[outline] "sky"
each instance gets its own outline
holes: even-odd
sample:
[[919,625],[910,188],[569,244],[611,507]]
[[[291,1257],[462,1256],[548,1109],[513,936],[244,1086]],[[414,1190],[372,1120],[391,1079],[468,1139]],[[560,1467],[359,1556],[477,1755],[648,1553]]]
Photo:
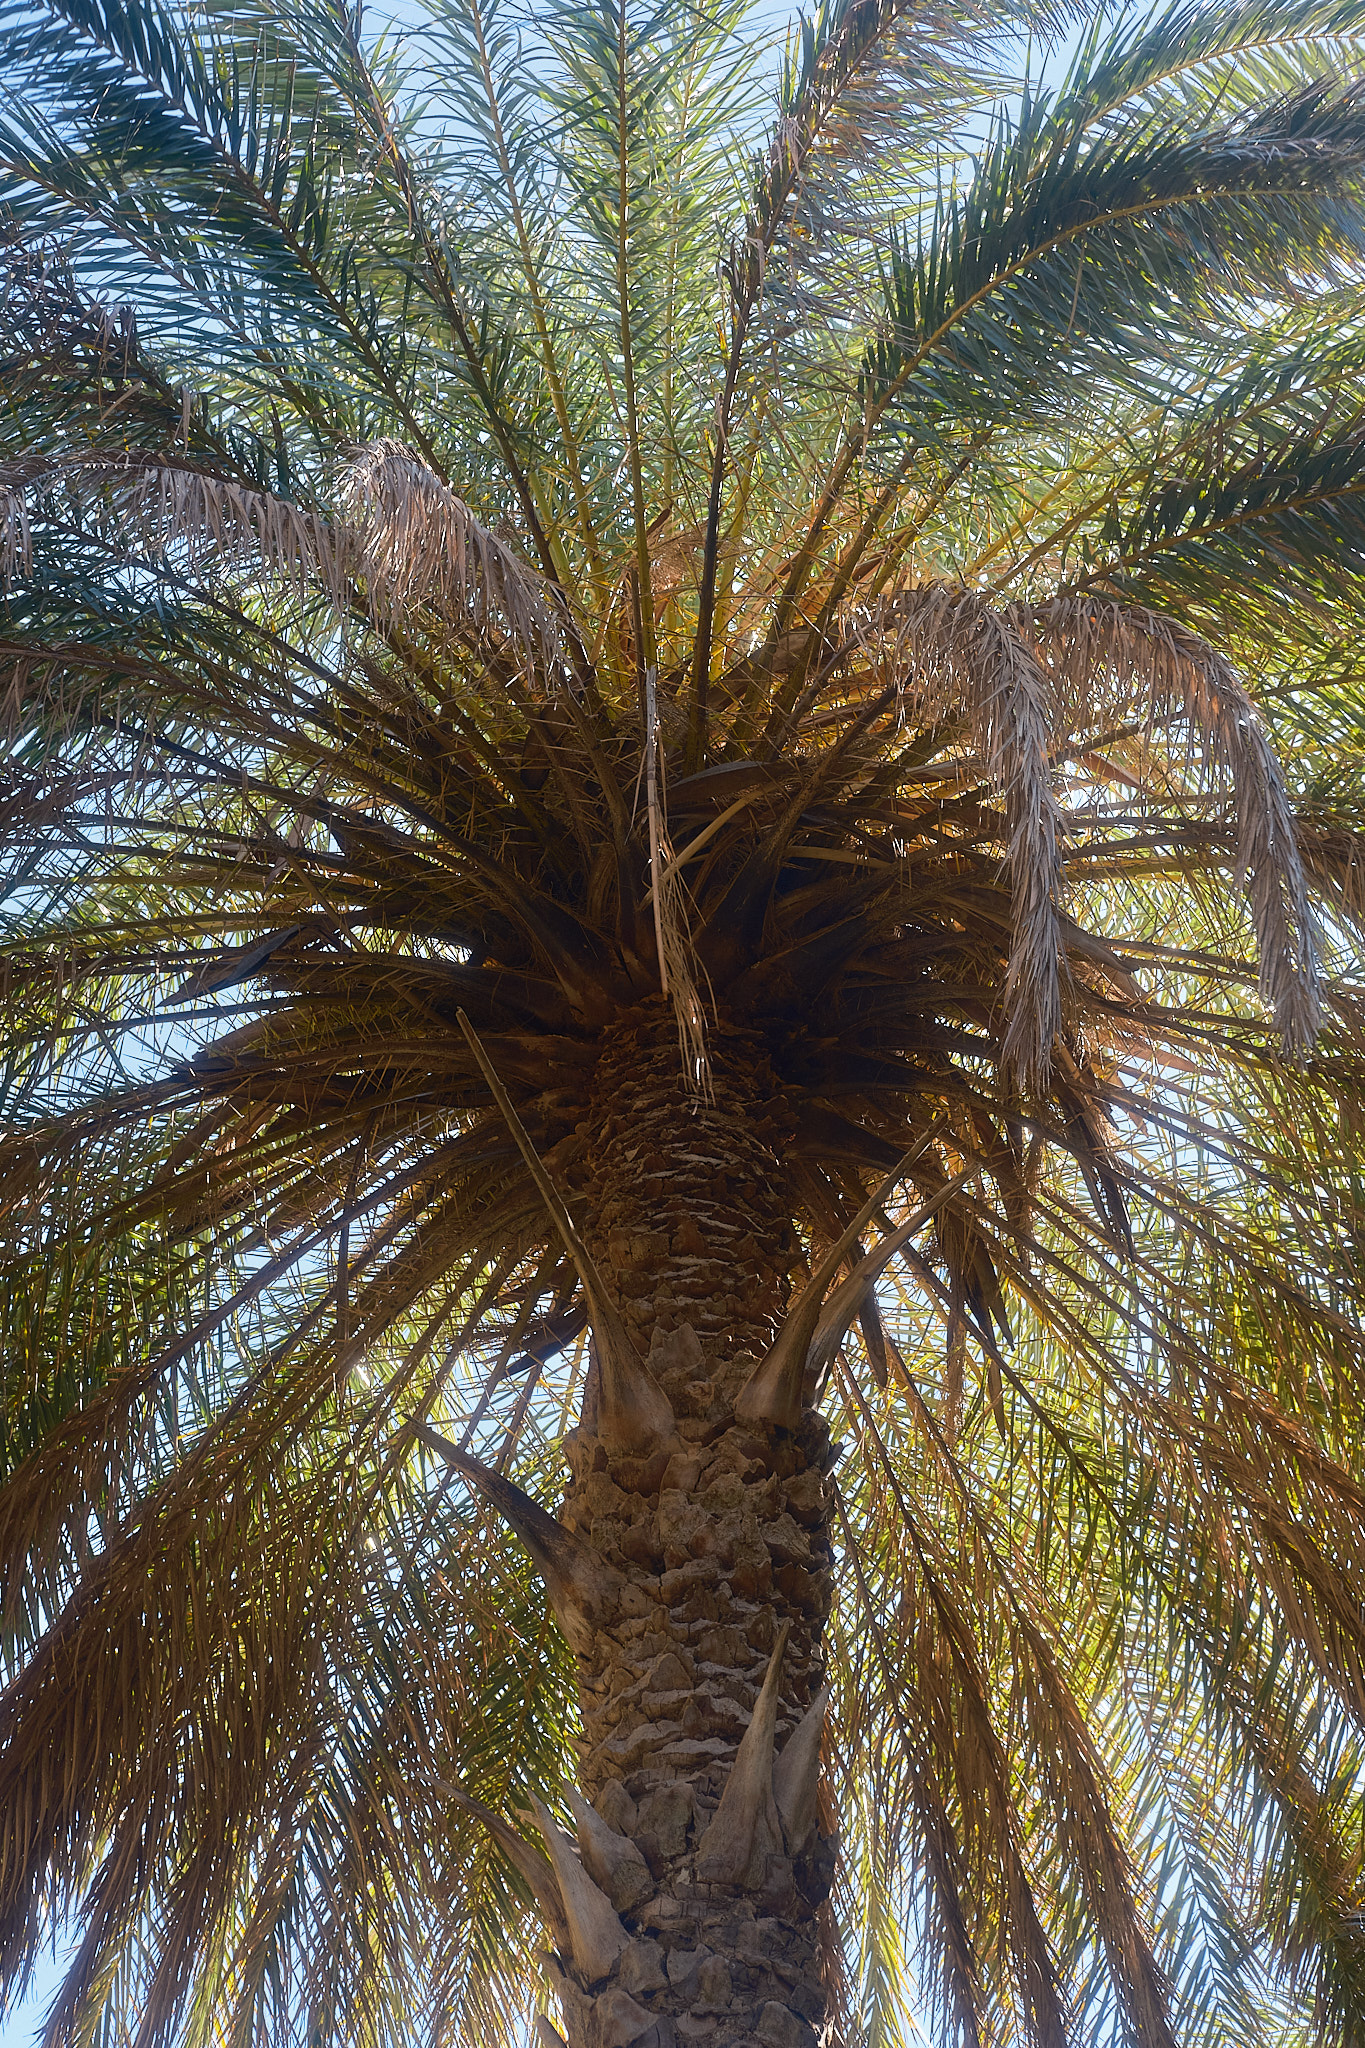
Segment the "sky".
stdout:
[[30,2048],[60,1979],[64,1954],[55,1959],[46,1953],[40,1957],[28,1997],[5,2018],[0,2018],[0,2048]]

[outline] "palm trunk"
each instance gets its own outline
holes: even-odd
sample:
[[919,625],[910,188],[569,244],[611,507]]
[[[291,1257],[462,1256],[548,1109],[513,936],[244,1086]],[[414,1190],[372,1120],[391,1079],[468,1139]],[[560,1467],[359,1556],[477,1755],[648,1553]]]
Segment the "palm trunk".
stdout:
[[828,1430],[809,1409],[795,1430],[735,1421],[734,1401],[780,1325],[799,1245],[777,1191],[779,1158],[789,1139],[779,1093],[760,1042],[737,1033],[714,1043],[714,1102],[701,1106],[684,1094],[672,1023],[656,1009],[641,1012],[602,1053],[591,1117],[580,1127],[574,1204],[608,1292],[674,1412],[673,1441],[624,1448],[602,1424],[603,1373],[593,1365],[581,1423],[566,1446],[572,1471],[562,1522],[596,1557],[605,1586],[590,1627],[576,1629],[583,1731],[577,1857],[550,1833],[563,1902],[558,1980],[570,2048],[760,2043],[776,2048],[813,2048],[824,2014],[815,1919],[829,1891],[834,1846],[815,1822],[825,1623],[829,1606]]

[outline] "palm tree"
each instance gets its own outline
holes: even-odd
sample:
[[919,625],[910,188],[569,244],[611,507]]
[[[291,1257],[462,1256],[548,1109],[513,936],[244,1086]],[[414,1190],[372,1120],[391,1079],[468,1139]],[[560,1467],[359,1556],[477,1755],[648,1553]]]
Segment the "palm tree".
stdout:
[[965,2043],[1365,2041],[1365,1347],[1358,1263],[1365,1006],[1353,985],[1365,720],[1358,680],[1365,523],[1365,11],[1337,0],[1191,0],[1071,31],[1071,57],[1038,60],[1067,25],[1027,0],[830,0],[781,50],[738,0],[436,0],[372,32],[349,0],[16,0],[2,22],[5,1035],[0,1979],[21,1986],[47,1933],[78,1933],[47,2043],[504,2041],[610,2048],[905,2040],[915,2018]]

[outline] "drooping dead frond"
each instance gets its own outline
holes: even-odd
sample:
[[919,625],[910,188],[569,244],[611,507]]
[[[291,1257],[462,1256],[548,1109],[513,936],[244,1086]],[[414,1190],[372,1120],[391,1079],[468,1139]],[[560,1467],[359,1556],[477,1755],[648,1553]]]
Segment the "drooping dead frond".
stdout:
[[1339,915],[1358,928],[1365,913],[1365,835],[1332,822],[1296,816],[1296,843],[1305,869]]
[[187,568],[198,573],[211,561],[223,566],[248,560],[269,575],[282,575],[301,588],[321,585],[336,603],[341,601],[348,570],[346,546],[319,516],[270,493],[164,459],[152,460],[93,452],[52,459],[22,459],[0,466],[0,579],[6,587],[32,571],[34,518],[68,516],[75,529],[93,531],[120,554],[161,556],[177,552]]
[[1003,998],[1006,1016],[1002,1060],[1026,1087],[1044,1083],[1061,1017],[1063,879],[1059,843],[1063,827],[1050,764],[1052,718],[1047,678],[1031,648],[1010,619],[973,594],[935,583],[897,598],[874,630],[885,641],[876,658],[883,674],[894,661],[905,701],[917,720],[964,723],[1004,801],[1012,900],[1012,938]]
[[560,624],[548,586],[507,545],[478,520],[465,502],[414,454],[392,439],[380,439],[361,448],[340,471],[339,489],[374,604],[382,614],[429,608],[448,623],[484,626],[500,620],[529,654],[552,666],[563,654]]
[[1142,609],[1079,595],[1057,596],[1029,613],[1023,605],[1012,609],[1022,633],[1036,635],[1037,646],[1088,720],[1098,697],[1120,717],[1140,701],[1149,721],[1184,720],[1231,782],[1236,808],[1235,864],[1238,880],[1247,890],[1258,943],[1260,991],[1272,1008],[1286,1053],[1298,1058],[1312,1045],[1322,1019],[1318,941],[1293,812],[1283,772],[1247,690],[1228,657],[1178,621]]
[[226,569],[247,565],[304,587],[320,587],[340,606],[352,579],[363,578],[373,610],[381,618],[424,608],[456,626],[502,627],[532,658],[551,665],[560,657],[563,639],[548,588],[435,474],[395,442],[379,441],[364,448],[344,467],[339,480],[345,519],[339,526],[272,493],[172,461],[90,452],[55,460],[22,460],[0,467],[0,576],[6,586],[32,572],[34,518],[64,516],[118,550],[159,558],[169,554],[197,576],[212,562]]

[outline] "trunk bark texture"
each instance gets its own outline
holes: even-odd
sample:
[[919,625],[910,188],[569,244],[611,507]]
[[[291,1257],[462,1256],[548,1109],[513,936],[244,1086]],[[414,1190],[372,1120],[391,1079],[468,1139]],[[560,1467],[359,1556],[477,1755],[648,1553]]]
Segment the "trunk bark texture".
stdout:
[[824,2016],[816,1921],[830,1884],[835,1847],[816,1820],[825,1626],[830,1596],[826,1425],[808,1408],[795,1429],[735,1419],[735,1401],[786,1318],[790,1275],[803,1256],[782,1193],[781,1157],[790,1137],[780,1092],[760,1040],[718,1028],[713,1043],[714,1101],[700,1105],[684,1093],[673,1025],[661,1004],[627,1018],[602,1053],[590,1117],[579,1130],[572,1203],[608,1295],[674,1416],[662,1443],[613,1427],[621,1387],[611,1382],[599,1329],[580,1425],[566,1444],[572,1475],[560,1521],[578,1545],[575,1568],[594,1582],[570,1631],[579,1654],[582,1739],[577,1851],[541,1817],[562,1900],[556,1971],[570,2048],[815,2047]]

